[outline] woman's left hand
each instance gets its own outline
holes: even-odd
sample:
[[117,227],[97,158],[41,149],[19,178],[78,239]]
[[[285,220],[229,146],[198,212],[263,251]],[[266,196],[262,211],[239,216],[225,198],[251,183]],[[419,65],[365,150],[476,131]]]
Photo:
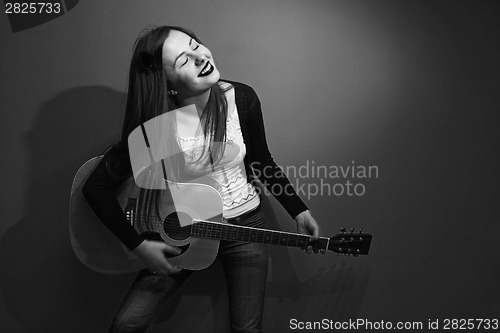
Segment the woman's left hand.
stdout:
[[[317,223],[311,214],[309,210],[306,210],[296,216],[295,220],[297,224],[297,232],[300,234],[306,234],[311,235],[309,241],[310,243],[319,240],[319,227]],[[305,250],[309,254],[313,252],[318,254],[318,249],[313,247],[312,245],[308,245]],[[324,254],[327,251],[323,249],[320,252]]]

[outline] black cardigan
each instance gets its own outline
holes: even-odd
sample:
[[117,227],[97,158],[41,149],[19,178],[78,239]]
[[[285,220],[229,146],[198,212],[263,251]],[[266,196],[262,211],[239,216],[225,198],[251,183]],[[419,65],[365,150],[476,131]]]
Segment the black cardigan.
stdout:
[[[243,139],[246,146],[246,154],[244,160],[248,181],[253,183],[255,178],[251,168],[255,169],[255,173],[260,181],[270,190],[289,214],[293,218],[308,208],[298,196],[286,176],[276,164],[273,159],[267,145],[260,102],[254,90],[247,85],[237,82],[227,81],[232,84],[235,90],[235,98]],[[128,152],[117,145],[108,151],[90,175],[82,189],[84,196],[98,217],[125,245],[130,250],[135,249],[145,238],[136,231],[127,220],[115,196],[116,189],[121,185],[123,181],[132,176],[132,172]],[[273,185],[278,187],[280,191],[272,191]]]

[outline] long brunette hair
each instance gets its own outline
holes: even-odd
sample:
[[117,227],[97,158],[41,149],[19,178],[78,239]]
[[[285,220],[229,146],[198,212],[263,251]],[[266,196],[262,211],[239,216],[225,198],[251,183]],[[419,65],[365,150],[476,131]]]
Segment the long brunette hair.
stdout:
[[[162,46],[172,30],[177,30],[185,33],[199,43],[203,45],[200,39],[190,30],[176,26],[160,26],[145,29],[139,36],[135,42],[129,72],[126,108],[119,147],[128,152],[128,137],[132,131],[149,120],[180,107],[176,97],[168,94],[169,88],[169,81],[162,64]],[[203,111],[200,118],[204,131],[205,141],[209,143],[209,152],[211,159],[208,163],[216,164],[221,159],[225,148],[226,136],[226,124],[228,111],[227,101],[225,95],[226,91],[217,83],[212,86],[208,102]],[[159,217],[159,203],[164,192],[156,190],[142,190],[141,201],[141,208],[146,210],[149,224],[154,210]],[[183,159],[175,158],[173,164],[166,160],[169,175],[174,175],[174,181],[181,179]],[[173,137],[167,144],[172,145],[178,145]]]
[[[125,115],[121,136],[122,144],[126,144],[128,137],[133,130],[145,122],[162,114],[180,107],[175,96],[169,96],[169,81],[162,64],[162,51],[163,45],[171,30],[176,30],[185,33],[199,43],[203,45],[200,39],[190,30],[176,26],[161,26],[153,28],[147,28],[140,34],[135,43],[129,72],[128,91]],[[212,164],[221,160],[225,147],[226,137],[227,103],[224,91],[218,83],[212,86],[208,102],[203,111],[200,118],[203,127],[205,138],[210,144],[209,148],[213,159]]]

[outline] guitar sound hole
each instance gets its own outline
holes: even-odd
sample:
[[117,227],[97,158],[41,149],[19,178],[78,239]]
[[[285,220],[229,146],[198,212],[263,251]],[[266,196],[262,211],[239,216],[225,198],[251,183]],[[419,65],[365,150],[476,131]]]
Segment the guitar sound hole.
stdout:
[[[165,233],[171,238],[175,240],[183,240],[189,237],[191,228],[192,221],[191,217],[187,214],[182,212],[175,212],[168,215],[165,219],[163,225]],[[182,224],[185,227],[181,227]]]

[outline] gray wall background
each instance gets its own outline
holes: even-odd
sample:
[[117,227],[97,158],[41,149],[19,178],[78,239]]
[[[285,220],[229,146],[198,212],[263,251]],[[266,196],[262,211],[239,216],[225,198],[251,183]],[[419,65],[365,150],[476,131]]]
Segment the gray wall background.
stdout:
[[[302,195],[321,226],[321,235],[332,236],[342,227],[362,227],[375,237],[368,257],[352,258],[332,254],[308,256],[298,250],[272,247],[264,332],[288,332],[290,319],[312,321],[326,318],[339,321],[362,318],[374,321],[422,321],[450,318],[499,318],[499,201],[500,87],[500,7],[497,1],[282,1],[177,0],[161,1],[93,1],[81,1],[74,9],[54,21],[13,35],[5,15],[0,15],[1,138],[2,218],[0,225],[0,323],[3,332],[104,332],[134,275],[110,276],[91,272],[73,255],[67,231],[70,183],[79,165],[117,140],[122,121],[128,67],[132,45],[139,31],[149,23],[183,25],[195,31],[214,53],[224,78],[241,81],[253,86],[261,98],[270,148],[279,165],[298,168],[309,163],[327,166],[371,165],[379,167],[378,178],[350,180],[365,185],[364,196]],[[192,277],[150,332],[228,332],[226,294],[221,267],[216,264]],[[294,223],[272,198],[266,204],[271,227],[294,231]],[[291,181],[300,184],[320,184],[321,178],[292,176]],[[330,186],[350,179],[323,179]]]

